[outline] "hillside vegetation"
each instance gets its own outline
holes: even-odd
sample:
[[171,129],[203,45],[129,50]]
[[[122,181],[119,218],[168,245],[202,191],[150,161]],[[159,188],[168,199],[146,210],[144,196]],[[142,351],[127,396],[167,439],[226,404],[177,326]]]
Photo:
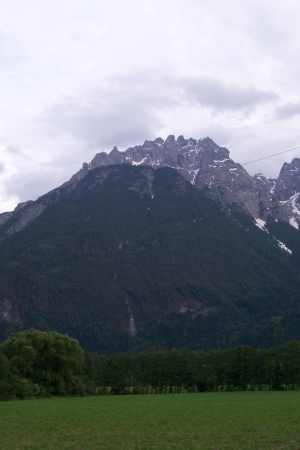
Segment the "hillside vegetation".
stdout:
[[152,350],[135,354],[131,353],[120,353],[106,357],[84,351],[79,345],[78,341],[56,332],[43,332],[33,329],[11,334],[0,347],[0,400],[19,399],[59,396],[95,394],[105,395],[128,394],[145,394],[195,392],[275,390],[298,390],[300,386],[300,342],[292,341],[279,349],[258,350],[246,345],[223,350],[195,351],[184,349],[174,349],[170,351],[156,352]]
[[161,350],[184,347],[196,350],[248,344],[261,348],[273,346],[273,335],[270,321],[271,317],[280,317],[278,332],[279,345],[300,336],[299,291],[300,284],[298,258],[300,244],[299,233],[287,224],[274,221],[272,234],[287,235],[293,252],[291,256],[279,247],[271,235],[258,229],[238,205],[232,205],[230,216],[216,203],[206,198],[198,192],[174,170],[167,168],[155,170],[149,168],[122,165],[97,168],[89,172],[73,191],[62,193],[59,201],[51,204],[23,230],[0,242],[0,337],[3,341],[11,332],[33,327],[41,330],[67,333],[78,340],[85,349],[105,354],[131,350],[138,351],[150,348]]

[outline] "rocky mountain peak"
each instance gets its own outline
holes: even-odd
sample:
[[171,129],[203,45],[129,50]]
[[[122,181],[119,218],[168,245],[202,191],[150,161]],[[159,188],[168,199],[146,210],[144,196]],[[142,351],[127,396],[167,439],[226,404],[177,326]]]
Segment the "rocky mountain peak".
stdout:
[[84,166],[73,178],[73,182],[85,176],[88,171],[97,167],[114,164],[145,165],[155,168],[160,167],[170,167],[177,170],[181,175],[209,197],[220,202],[225,206],[236,202],[246,211],[255,217],[265,218],[273,204],[268,196],[272,188],[272,183],[261,175],[255,178],[251,177],[241,165],[234,162],[230,157],[228,149],[217,145],[213,140],[208,137],[197,140],[193,138],[185,138],[182,134],[176,139],[174,135],[169,135],[165,141],[160,137],[153,141],[147,140],[141,145],[129,148],[121,153],[116,147],[108,154],[103,152],[96,155],[90,164]]
[[284,163],[279,175],[275,185],[274,191],[274,195],[278,200],[280,204],[281,216],[285,215],[286,220],[288,220],[291,225],[298,229],[300,225],[300,158],[294,158],[291,163]]
[[14,212],[0,214],[0,226],[5,226],[5,234],[11,234],[21,229],[44,210],[48,204],[60,198],[61,192],[69,191],[92,170],[98,167],[122,164],[137,166],[149,166],[154,169],[161,167],[169,167],[176,170],[199,191],[220,204],[230,214],[232,206],[241,208],[257,221],[266,221],[269,216],[285,221],[298,228],[300,224],[300,158],[294,158],[291,163],[284,164],[277,180],[266,177],[260,173],[252,178],[242,166],[231,159],[227,148],[218,146],[213,140],[208,137],[197,140],[193,138],[185,138],[182,134],[176,139],[174,135],[169,135],[165,140],[159,137],[154,140],[145,140],[143,144],[132,147],[120,152],[116,146],[109,153],[103,152],[97,153],[90,163],[83,163],[82,168],[60,187],[40,198],[35,202],[21,204]]
[[274,193],[275,186],[276,182],[276,179],[274,178],[270,178],[265,176],[261,173],[257,173],[259,174],[255,174],[254,177],[253,177],[256,183],[260,188],[267,189],[267,190],[272,196]]
[[182,147],[186,145],[187,145],[188,141],[189,140],[183,139],[185,138],[181,135],[177,138],[177,142],[180,146],[181,147]]
[[166,146],[171,145],[176,143],[175,136],[173,135],[169,135],[166,140],[165,143]]
[[294,194],[299,191],[300,185],[300,158],[294,158],[291,163],[284,163],[276,183],[275,189],[275,193],[278,197],[280,201],[284,201],[289,199]]

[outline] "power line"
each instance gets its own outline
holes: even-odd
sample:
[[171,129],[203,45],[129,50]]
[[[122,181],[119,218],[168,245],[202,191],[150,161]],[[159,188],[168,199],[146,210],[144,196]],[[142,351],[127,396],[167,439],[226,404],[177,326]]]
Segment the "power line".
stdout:
[[[299,146],[280,152],[255,160],[247,162],[242,164],[236,163],[232,160],[231,161],[235,164],[240,165],[243,170],[243,166],[247,165],[263,160],[271,158],[277,156],[281,154],[287,153],[295,150],[300,149],[300,146]],[[177,171],[185,180],[185,181],[190,182],[182,175],[181,175],[180,171],[174,167],[166,166],[157,167],[149,166],[150,168],[156,170],[154,169],[160,168],[169,167]],[[243,206],[243,203],[247,202],[254,199],[250,198],[252,199],[246,199],[241,202],[233,202],[234,204]],[[217,173],[221,173],[223,172],[232,170],[232,166],[231,168],[225,168],[221,170],[220,168],[217,172]],[[266,196],[273,195],[270,193],[265,194],[257,198],[259,199]],[[155,191],[159,191],[166,190],[167,187],[161,188],[162,187]],[[231,192],[236,190],[240,190],[242,188],[238,187],[231,190]],[[214,174],[216,172],[213,172],[205,174],[207,176]],[[103,166],[97,166],[99,167],[95,167],[95,169],[101,167],[105,167]],[[283,206],[284,205],[278,205],[273,207],[276,207]],[[261,211],[265,209],[271,209],[269,208],[262,208]],[[148,165],[144,164],[141,166],[146,166]],[[253,178],[250,174],[249,177]],[[183,186],[186,183],[182,183]],[[282,192],[283,190],[279,191],[277,192]],[[181,183],[177,184],[179,186],[180,184]],[[169,186],[173,186],[173,184]],[[229,159],[226,160],[230,160],[230,157]],[[287,190],[289,189],[284,189]]]
[[[277,153],[255,160],[246,162],[246,163],[241,164],[239,163],[236,163],[232,160],[234,163],[240,165],[243,169],[243,166],[251,164],[256,162],[274,157],[278,155],[287,153],[295,150],[300,149],[300,146],[290,149]],[[233,168],[224,168],[219,170],[218,169],[218,173],[229,171]],[[213,174],[213,172],[210,173]],[[217,163],[217,160],[216,161]]]
[[247,165],[260,161],[271,158],[275,156],[299,149],[300,149],[300,146],[293,148],[288,150],[273,154],[265,157],[242,164],[242,166]]
[[[237,163],[229,158],[227,161],[231,160],[233,163],[242,167],[243,170],[243,166],[247,165],[263,160],[267,159],[283,154],[299,149],[300,149],[300,146],[294,148],[290,149],[277,153],[268,156],[255,160],[244,163],[243,164]],[[175,170],[177,170],[181,175],[180,169],[182,168],[176,168],[168,166],[157,166],[159,167],[148,166],[154,169],[162,168],[166,167],[169,167]],[[234,168],[230,167],[225,167],[227,168],[219,169],[218,168],[217,173],[228,172]],[[202,175],[207,176],[213,175],[217,172],[212,172],[205,173]],[[250,175],[250,174],[246,173],[252,178],[255,178]],[[239,190],[239,188],[237,188],[233,190]],[[216,163],[219,160],[215,160]],[[186,179],[183,175],[181,176]],[[199,171],[200,175],[201,171]]]
[[[247,162],[242,164],[236,163],[232,160],[234,164],[238,164],[243,168],[244,165],[248,165],[256,162],[274,157],[283,154],[299,149],[300,149],[300,146],[299,146],[280,152],[255,160]],[[249,198],[243,200],[239,202],[233,202],[232,204],[243,206],[243,204],[249,201],[253,201],[253,198]],[[232,167],[228,168],[229,167],[217,170],[217,172],[217,173],[228,172],[233,169]],[[259,200],[264,197],[268,197],[272,195],[272,193],[268,193],[257,197],[258,201]],[[174,184],[163,187],[161,187],[155,191],[161,191],[166,190]],[[291,190],[293,188],[287,188],[277,191],[276,194],[283,192]],[[261,208],[261,210],[254,213],[259,213],[265,210],[270,210],[272,207],[267,207],[265,208]],[[237,187],[233,189],[232,188],[231,192],[241,190],[243,189],[239,187]],[[275,206],[274,204],[273,208],[277,209],[279,207],[285,206],[282,204],[278,204]],[[216,172],[211,172],[203,175],[208,176],[215,174]],[[186,183],[177,183],[177,186],[183,185]],[[161,167],[155,167],[150,166],[153,170]],[[181,173],[178,169],[173,168],[178,172]],[[168,166],[161,166],[162,169],[164,167],[170,167]],[[249,177],[253,178],[250,174]],[[182,177],[187,181],[189,181],[184,178],[186,177]]]
[[[243,170],[243,166],[247,165],[267,159],[296,150],[300,149],[300,146],[299,146],[280,152],[255,160],[247,162],[243,164],[236,163],[233,161],[234,164],[239,164]],[[252,217],[254,213],[255,214],[260,214],[264,211],[273,211],[279,208],[284,206],[284,204],[280,204],[278,200],[277,204],[270,207],[265,207],[251,214]],[[239,202],[233,202],[227,205],[227,208],[238,206],[242,207],[247,202],[253,200],[253,198],[249,198]],[[155,190],[158,192],[166,190],[170,187],[174,187],[173,183],[167,186],[161,187]],[[189,181],[183,177],[184,181],[177,183],[177,187],[185,186],[187,181],[189,184]],[[257,197],[258,202],[262,197],[269,197],[273,194],[271,192]],[[218,170],[217,173],[228,171],[232,170],[232,167],[228,167],[221,170]],[[291,188],[287,188],[279,190],[276,194],[293,189]],[[212,172],[204,175],[211,175],[217,172]],[[156,169],[160,167],[155,167],[149,166],[149,168]],[[179,170],[171,167],[170,168],[174,169],[180,174]],[[241,188],[239,187],[232,190],[241,190]],[[222,207],[226,210],[226,205]],[[161,166],[161,168],[166,167],[170,166]]]

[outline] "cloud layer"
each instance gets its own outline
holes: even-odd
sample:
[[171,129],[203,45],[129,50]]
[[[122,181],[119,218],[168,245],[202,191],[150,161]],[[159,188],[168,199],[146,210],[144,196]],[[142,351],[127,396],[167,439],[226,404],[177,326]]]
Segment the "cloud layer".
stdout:
[[181,79],[178,84],[183,90],[182,95],[183,99],[189,100],[193,103],[197,103],[201,106],[211,107],[216,112],[222,112],[228,110],[232,110],[237,111],[256,107],[267,102],[273,101],[278,99],[278,95],[272,91],[268,90],[265,91],[251,87],[244,88],[233,84],[226,84],[221,80],[205,76],[201,77],[186,77]]
[[295,103],[289,102],[288,102],[278,106],[275,110],[275,117],[280,120],[281,119],[288,119],[300,114],[300,102]]
[[[234,159],[242,163],[299,145],[298,125],[300,109],[299,83],[300,67],[298,55],[300,6],[298,0],[291,0],[275,6],[271,0],[220,1],[176,0],[141,2],[136,0],[103,2],[85,0],[44,3],[37,0],[13,0],[0,6],[0,94],[0,212],[14,208],[17,202],[35,198],[67,180],[86,161],[90,161],[97,151],[109,151],[116,145],[122,150],[160,136],[164,138],[169,134],[192,136],[198,139],[208,135],[220,145],[226,145]],[[246,167],[249,172],[262,171],[276,177],[284,161],[299,156],[297,151]]]

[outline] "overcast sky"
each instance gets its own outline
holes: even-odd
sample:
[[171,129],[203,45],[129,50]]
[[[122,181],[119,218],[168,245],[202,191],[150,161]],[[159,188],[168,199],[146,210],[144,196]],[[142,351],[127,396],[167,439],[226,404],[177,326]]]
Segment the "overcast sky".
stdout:
[[[36,198],[67,180],[99,151],[109,152],[115,145],[121,150],[160,136],[164,139],[170,134],[199,138],[209,136],[219,145],[228,147],[234,161],[243,163],[300,145],[300,57],[300,4],[299,0],[155,0],[53,0],[46,2],[39,0],[11,0],[0,2],[0,212],[12,210],[18,202]],[[276,178],[283,163],[300,156],[300,149],[247,167],[251,175],[259,171]]]

